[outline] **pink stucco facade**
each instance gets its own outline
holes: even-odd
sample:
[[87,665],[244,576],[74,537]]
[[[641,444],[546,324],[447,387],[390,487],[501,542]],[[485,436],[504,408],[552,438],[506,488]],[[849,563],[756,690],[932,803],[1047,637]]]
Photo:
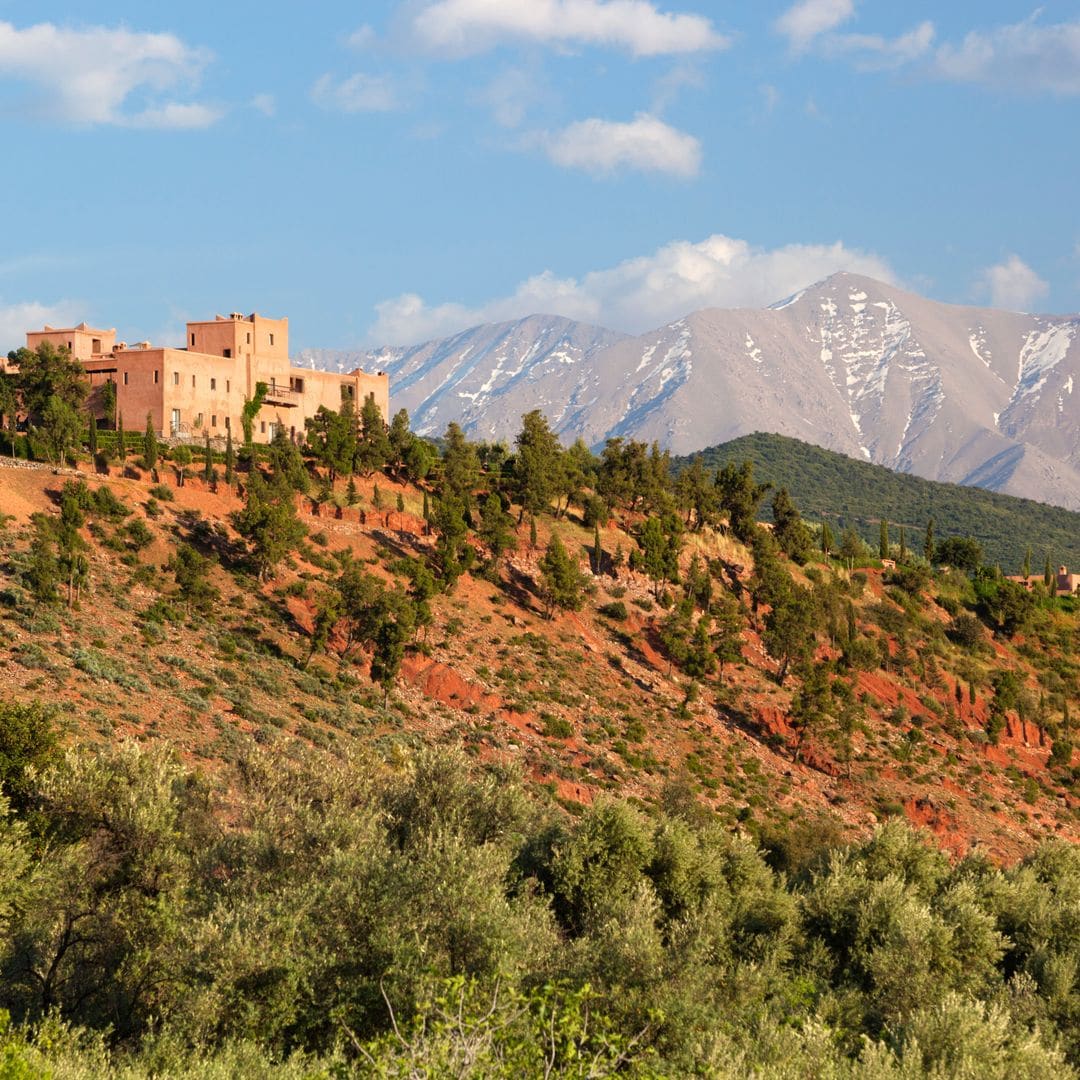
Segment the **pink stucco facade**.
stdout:
[[346,397],[352,399],[358,414],[364,399],[373,398],[386,421],[389,417],[389,377],[383,372],[368,373],[358,369],[348,374],[336,374],[292,366],[288,350],[288,320],[235,314],[187,324],[184,348],[174,348],[116,342],[116,330],[100,331],[85,326],[58,330],[51,328],[27,333],[27,347],[34,348],[44,340],[68,348],[87,370],[93,398],[107,380],[116,384],[117,409],[129,431],[143,428],[149,415],[157,433],[170,438],[223,438],[231,427],[235,439],[241,438],[241,413],[245,401],[254,397],[258,382],[269,388],[254,425],[255,442],[269,442],[279,427],[296,440],[303,436],[306,421],[322,406],[338,411]]

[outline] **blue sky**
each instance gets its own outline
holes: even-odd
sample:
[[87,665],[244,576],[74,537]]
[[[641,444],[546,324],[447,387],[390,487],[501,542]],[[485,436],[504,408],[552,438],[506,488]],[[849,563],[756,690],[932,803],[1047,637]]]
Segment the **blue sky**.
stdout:
[[180,343],[183,321],[237,309],[291,317],[292,348],[412,342],[486,320],[550,310],[638,332],[700,307],[764,305],[839,268],[875,274],[943,300],[1049,311],[1080,310],[1080,3],[824,0],[742,3],[696,0],[429,0],[161,5],[0,0],[0,116],[6,153],[0,185],[0,348],[14,347],[27,324],[81,319],[118,328],[125,339]]

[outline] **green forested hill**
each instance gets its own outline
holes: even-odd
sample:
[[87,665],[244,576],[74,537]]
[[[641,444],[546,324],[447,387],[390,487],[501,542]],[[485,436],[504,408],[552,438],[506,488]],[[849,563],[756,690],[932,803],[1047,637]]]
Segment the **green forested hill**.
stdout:
[[[750,459],[755,463],[755,476],[778,487],[786,486],[806,519],[817,522],[828,520],[834,529],[854,526],[870,543],[877,543],[880,518],[889,519],[893,542],[897,540],[899,524],[906,526],[909,548],[921,550],[926,523],[933,518],[936,538],[971,535],[983,545],[987,562],[1000,564],[1005,573],[1018,572],[1030,545],[1033,569],[1041,572],[1046,556],[1054,563],[1080,567],[1080,514],[1064,509],[980,489],[930,481],[857,460],[780,435],[757,433],[700,452],[701,460],[709,467]],[[677,469],[694,459],[690,457],[676,460]]]

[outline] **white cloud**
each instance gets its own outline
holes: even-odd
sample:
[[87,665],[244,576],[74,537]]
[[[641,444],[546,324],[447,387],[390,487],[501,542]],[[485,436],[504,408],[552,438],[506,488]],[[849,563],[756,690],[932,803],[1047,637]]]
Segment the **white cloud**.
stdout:
[[526,41],[555,46],[596,45],[622,48],[639,57],[713,50],[728,47],[730,39],[716,31],[709,19],[699,15],[662,13],[649,0],[435,0],[423,6],[413,19],[413,30],[422,45],[431,50],[461,56],[480,53],[507,41]]
[[28,330],[40,329],[47,324],[55,326],[70,326],[83,319],[77,312],[77,305],[69,300],[49,305],[36,302],[25,302],[8,305],[0,304],[0,355],[6,356],[8,352],[25,344],[25,335]]
[[316,81],[311,92],[312,100],[322,107],[348,113],[393,111],[399,107],[397,93],[391,81],[385,77],[358,73],[337,82],[330,74],[325,74]]
[[835,35],[826,40],[829,51],[859,54],[858,66],[865,70],[878,70],[897,67],[910,63],[926,55],[932,47],[936,31],[933,22],[925,21],[907,33],[891,38],[876,34],[849,34]]
[[1037,302],[1049,292],[1049,285],[1035,271],[1016,255],[1012,254],[1002,262],[987,268],[980,277],[980,287],[989,292],[993,306],[1015,311],[1031,311]]
[[789,39],[790,46],[797,51],[805,50],[818,36],[833,30],[852,18],[855,13],[855,0],[800,0],[780,16],[774,23],[775,29]]
[[554,163],[566,168],[580,169],[595,175],[607,175],[625,168],[664,173],[683,178],[692,178],[700,172],[702,154],[701,145],[698,139],[667,124],[653,115],[641,113],[631,122],[616,122],[593,118],[576,122],[556,132],[543,133],[534,137]]
[[1062,95],[1080,94],[1080,21],[1051,25],[1037,25],[1033,18],[1023,22],[968,34],[959,46],[945,45],[937,51],[933,70],[939,77],[953,81],[984,84],[1026,92],[1047,92]]
[[373,344],[407,344],[447,335],[479,323],[509,320],[536,313],[555,314],[635,333],[658,327],[704,307],[762,307],[843,269],[891,282],[895,278],[888,264],[876,256],[847,248],[841,242],[829,245],[788,245],[773,249],[756,248],[744,241],[716,234],[699,243],[675,241],[647,255],[575,278],[560,278],[548,270],[519,284],[511,294],[473,307],[454,302],[429,307],[417,294],[407,294],[376,305],[376,321],[367,335]]
[[[51,119],[83,125],[112,124],[144,127],[203,127],[216,121],[222,112],[208,106],[158,100],[158,96],[195,83],[209,59],[207,51],[190,47],[174,35],[166,33],[145,33],[101,27],[74,29],[43,23],[20,29],[7,22],[0,22],[0,79],[14,79],[32,86],[31,109]],[[131,98],[139,97],[141,107],[131,107]]]

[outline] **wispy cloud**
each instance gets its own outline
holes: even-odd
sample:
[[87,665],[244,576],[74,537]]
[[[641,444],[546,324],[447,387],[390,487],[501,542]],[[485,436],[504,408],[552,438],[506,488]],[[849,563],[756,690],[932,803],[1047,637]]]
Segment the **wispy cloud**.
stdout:
[[453,303],[430,306],[418,295],[409,293],[380,303],[368,337],[371,344],[408,344],[452,333],[479,323],[504,321],[538,313],[556,314],[631,332],[642,332],[706,307],[761,307],[782,298],[837,271],[845,270],[892,282],[894,275],[886,262],[875,255],[848,248],[841,243],[826,245],[791,245],[770,249],[758,248],[742,240],[715,234],[702,242],[675,241],[651,253],[576,278],[559,276],[547,270],[520,283],[512,293],[475,306]]
[[1069,96],[1080,94],[1080,20],[1050,24],[1039,23],[1040,9],[1023,22],[970,31],[960,42],[938,42],[935,24],[926,20],[899,36],[889,37],[875,33],[838,33],[837,28],[855,16],[854,0],[805,0],[787,11],[774,25],[787,36],[796,52],[812,49],[821,55],[848,58],[861,70],[905,69],[924,78],[986,86],[1009,92]]
[[167,99],[177,88],[195,85],[211,56],[206,50],[189,46],[171,33],[140,33],[122,28],[91,27],[77,30],[44,22],[21,29],[8,22],[0,22],[0,78],[24,83],[29,89],[29,103],[33,112],[50,120],[81,125],[107,124],[136,127],[179,128],[207,127],[222,117],[222,110],[205,104],[188,103]]
[[662,173],[685,179],[696,177],[701,169],[702,151],[699,139],[669,125],[653,115],[642,113],[629,122],[617,122],[594,118],[578,121],[558,131],[536,134],[529,139],[539,144],[552,162],[566,168],[583,170],[596,176],[602,176],[626,170]]
[[1060,95],[1080,95],[1080,21],[1046,25],[1037,24],[1034,17],[1023,22],[968,34],[959,45],[943,45],[935,54],[934,71],[939,77],[957,82],[981,84],[1014,91],[1034,93],[1044,92]]
[[530,109],[535,105],[551,96],[542,75],[535,69],[525,66],[510,66],[502,69],[476,96],[476,100],[489,108],[496,123],[501,127],[510,129],[519,127],[523,124]]
[[347,37],[346,44],[350,47],[359,50],[366,49],[374,45],[377,40],[377,34],[373,27],[365,23]]
[[876,34],[843,34],[833,35],[827,40],[826,47],[831,53],[843,53],[855,55],[857,66],[863,70],[881,70],[899,67],[925,57],[931,50],[936,32],[933,22],[925,21],[906,33],[891,38]]
[[269,93],[263,92],[255,95],[249,102],[250,107],[261,113],[267,117],[272,117],[276,114],[277,104],[275,96]]
[[529,42],[560,47],[591,45],[620,48],[640,57],[716,50],[728,47],[731,39],[717,31],[709,19],[695,14],[661,12],[649,0],[435,0],[424,5],[412,19],[412,28],[420,44],[431,51],[457,56],[477,54],[507,42]]
[[787,38],[792,49],[796,51],[803,51],[822,35],[835,29],[852,18],[855,13],[855,0],[800,0],[781,15],[774,23],[775,29]]
[[79,318],[78,305],[71,301],[62,301],[51,304],[30,301],[5,305],[0,301],[0,351],[4,356],[11,350],[25,344],[26,331],[40,328],[47,324],[58,326],[72,325]]
[[340,80],[326,73],[316,81],[311,91],[311,97],[314,102],[324,108],[350,113],[392,111],[400,107],[397,91],[392,81],[384,76],[358,73]]
[[979,279],[980,289],[989,293],[992,304],[996,307],[1017,311],[1031,311],[1038,302],[1049,293],[1049,284],[1016,254],[1011,254],[1001,262],[985,269]]

